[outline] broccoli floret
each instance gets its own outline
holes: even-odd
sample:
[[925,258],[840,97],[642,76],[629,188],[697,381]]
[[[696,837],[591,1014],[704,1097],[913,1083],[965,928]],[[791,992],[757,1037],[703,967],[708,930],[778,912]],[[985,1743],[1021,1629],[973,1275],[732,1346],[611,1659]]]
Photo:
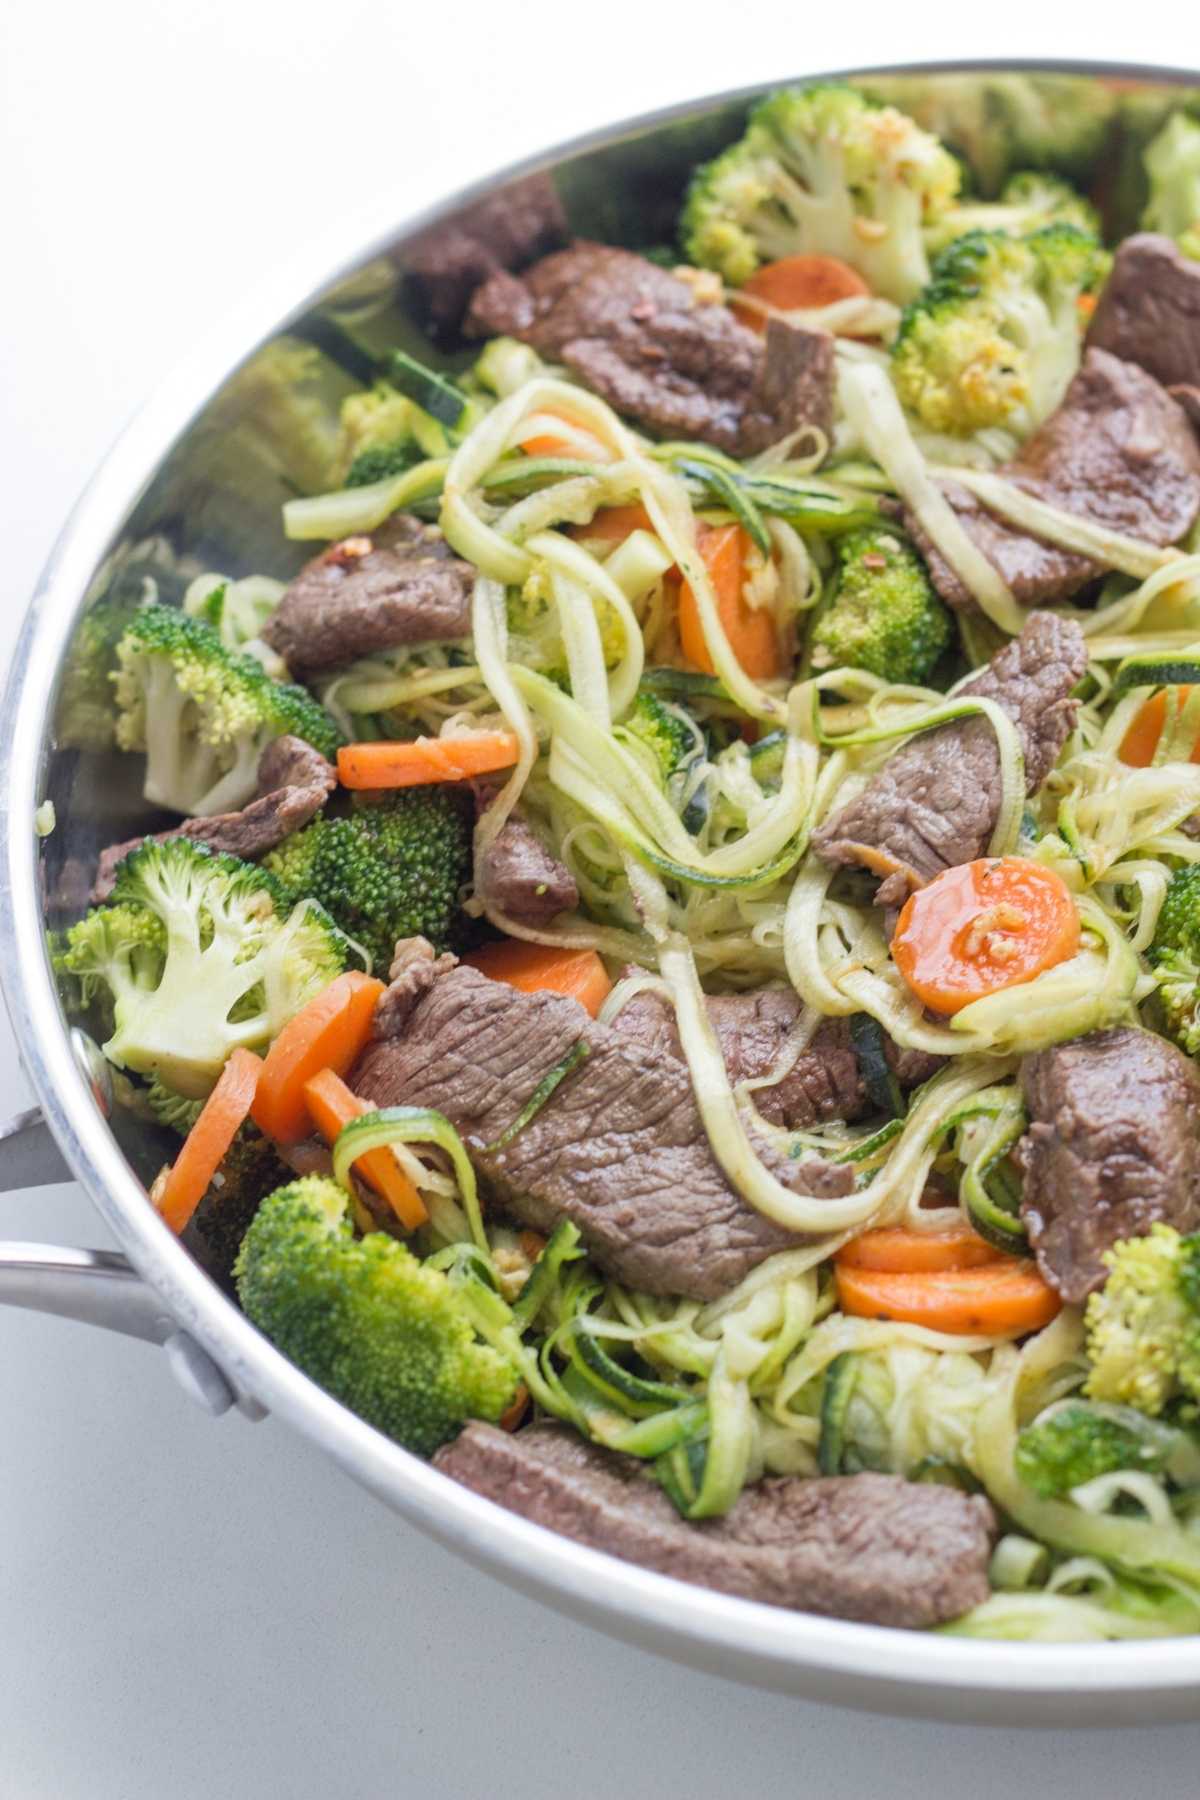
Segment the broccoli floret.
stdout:
[[1165,1033],[1191,1056],[1200,1055],[1200,865],[1190,865],[1174,873],[1156,923],[1154,935],[1146,954],[1158,980],[1157,1003]]
[[1020,240],[998,232],[974,232],[956,240],[935,260],[930,281],[918,299],[905,309],[892,354],[892,376],[901,401],[930,430],[967,436],[983,428],[1001,426],[1027,434],[1056,408],[1078,365],[1084,321],[1079,302],[1103,282],[1110,260],[1098,241],[1070,224],[1050,225]]
[[1103,1258],[1109,1273],[1104,1287],[1089,1298],[1085,1315],[1087,1352],[1092,1365],[1084,1389],[1091,1398],[1130,1405],[1154,1416],[1178,1395],[1200,1400],[1200,1234],[1184,1236],[1165,1224],[1155,1224],[1146,1236],[1119,1241]]
[[258,760],[265,745],[282,734],[294,734],[332,758],[342,738],[335,722],[302,686],[273,681],[256,658],[227,650],[212,626],[173,608],[154,605],[141,611],[127,628],[117,648],[119,668],[113,679],[119,711],[115,738],[122,749],[147,753],[144,795],[153,803],[195,816],[208,816],[245,805],[255,792]]
[[189,585],[183,600],[183,611],[213,628],[226,649],[233,652],[249,651],[272,677],[287,679],[286,663],[262,639],[263,628],[278,606],[286,590],[286,584],[270,577],[255,575],[236,580],[210,573],[198,578]]
[[138,1094],[139,1110],[143,1107],[159,1122],[183,1136],[187,1136],[205,1105],[204,1098],[186,1097],[165,1086],[159,1079],[155,1078]]
[[870,78],[867,84],[872,95],[902,109],[966,160],[985,195],[995,195],[1013,169],[1050,169],[1080,181],[1092,176],[1115,106],[1114,93],[1092,77],[1058,74],[969,72],[956,76],[939,71],[933,74],[903,74]]
[[704,748],[704,741],[696,726],[682,708],[664,701],[649,689],[641,686],[636,693],[632,707],[618,731],[619,735],[628,734],[650,749],[664,782],[694,759]]
[[186,1232],[186,1240],[210,1275],[231,1289],[235,1263],[242,1241],[262,1200],[292,1179],[288,1167],[282,1162],[272,1142],[250,1125],[240,1130],[192,1217]]
[[956,198],[960,168],[935,139],[894,108],[877,106],[849,87],[823,84],[778,91],[753,108],[744,137],[694,175],[681,220],[682,245],[689,262],[717,270],[728,284],[741,285],[761,263],[802,252],[835,255],[859,270],[875,293],[901,303],[914,297],[929,276],[922,231]]
[[1175,239],[1185,255],[1200,260],[1200,123],[1180,111],[1172,114],[1144,152],[1144,166],[1150,189],[1149,199],[1142,216],[1142,224],[1146,229],[1163,233]]
[[234,1047],[263,1050],[295,1012],[348,965],[350,946],[325,912],[311,900],[295,907],[271,875],[234,857],[216,854],[189,837],[144,842],[120,864],[111,905],[95,909],[70,930],[63,964],[89,996],[99,990],[112,1000],[113,1031],[103,1051],[115,1065],[155,1079],[182,1099],[201,1098],[210,1090]]
[[424,935],[439,951],[460,946],[463,919],[459,895],[471,872],[472,818],[465,796],[447,784],[406,789],[378,803],[361,806],[345,818],[319,817],[266,857],[263,864],[294,899],[312,895],[340,927],[369,953],[374,967],[387,971],[398,938]]
[[1095,207],[1063,179],[1043,171],[1026,170],[1009,177],[997,201],[965,201],[947,210],[925,234],[927,248],[932,252],[943,248],[957,238],[975,230],[999,230],[1016,237],[1027,236],[1051,223],[1070,224],[1092,237],[1100,237],[1100,219]]
[[444,1272],[421,1263],[404,1244],[382,1232],[355,1239],[347,1215],[347,1194],[331,1180],[311,1176],[282,1187],[262,1202],[244,1238],[235,1268],[238,1297],[249,1319],[314,1380],[368,1422],[417,1454],[430,1455],[469,1419],[497,1420],[514,1398],[517,1370],[495,1349],[477,1340],[467,1301]]
[[347,487],[365,486],[403,472],[425,458],[448,455],[449,441],[445,428],[419,406],[387,382],[381,380],[368,389],[348,396],[341,406],[341,437],[334,484]]
[[1099,1476],[1117,1470],[1140,1470],[1155,1473],[1164,1468],[1170,1456],[1175,1435],[1162,1427],[1148,1428],[1140,1415],[1132,1412],[1126,1420],[1082,1403],[1071,1403],[1019,1433],[1014,1461],[1018,1475],[1040,1497],[1056,1497]]
[[858,668],[895,683],[921,683],[953,639],[950,615],[933,588],[922,561],[908,543],[893,532],[870,526],[841,538],[836,544],[837,568],[830,599],[814,625],[810,643],[811,664],[817,671],[838,667]]

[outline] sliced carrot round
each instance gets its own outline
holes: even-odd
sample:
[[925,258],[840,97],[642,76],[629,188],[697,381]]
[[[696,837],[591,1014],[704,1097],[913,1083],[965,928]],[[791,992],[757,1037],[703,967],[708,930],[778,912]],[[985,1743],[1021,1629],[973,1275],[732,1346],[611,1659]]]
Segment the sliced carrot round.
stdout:
[[457,737],[359,743],[341,747],[337,755],[338,778],[345,788],[357,790],[380,790],[458,781],[510,767],[519,759],[519,745],[515,734],[500,731],[474,733]]
[[300,1141],[311,1129],[304,1085],[325,1067],[343,1076],[359,1056],[368,1038],[376,1004],[385,989],[383,982],[354,970],[337,977],[286,1024],[271,1046],[260,1076],[251,1116],[264,1133],[284,1145]]
[[199,1204],[251,1108],[264,1064],[259,1057],[245,1048],[237,1048],[232,1053],[171,1168],[157,1202],[162,1217],[177,1234],[182,1232]]
[[955,1335],[995,1335],[1035,1331],[1051,1321],[1061,1308],[1062,1301],[1031,1263],[1007,1257],[984,1265],[958,1269],[914,1271],[886,1271],[838,1265],[834,1271],[841,1310],[857,1317],[909,1323]]
[[1077,952],[1080,940],[1079,916],[1072,895],[1059,875],[1043,865],[1018,857],[982,859],[946,870],[910,896],[901,912],[891,947],[896,966],[916,996],[934,1012],[950,1016],[974,1000],[1029,981]]
[[462,960],[487,976],[524,992],[547,991],[578,1000],[593,1018],[597,1015],[612,985],[601,958],[594,950],[559,949],[513,939],[503,940],[487,945]]
[[[743,285],[738,294],[759,300],[780,311],[815,310],[846,299],[868,296],[870,289],[859,273],[841,259],[820,254],[797,254],[761,266]],[[760,332],[766,331],[767,315],[755,308],[739,304],[736,298],[732,301],[732,310],[743,323]]]
[[[716,594],[718,616],[735,657],[747,675],[754,680],[771,679],[783,673],[785,664],[777,623],[769,607],[752,608],[744,597],[745,568],[751,545],[748,535],[736,523],[719,526],[699,526],[696,543]],[[704,636],[697,600],[690,584],[684,580],[679,593],[678,620],[681,647],[685,658],[695,669],[707,674],[716,673]]]
[[950,1228],[931,1233],[916,1232],[902,1227],[884,1227],[869,1231],[851,1240],[836,1253],[837,1266],[889,1272],[912,1272],[962,1269],[999,1260],[1001,1254],[976,1233],[964,1220]]

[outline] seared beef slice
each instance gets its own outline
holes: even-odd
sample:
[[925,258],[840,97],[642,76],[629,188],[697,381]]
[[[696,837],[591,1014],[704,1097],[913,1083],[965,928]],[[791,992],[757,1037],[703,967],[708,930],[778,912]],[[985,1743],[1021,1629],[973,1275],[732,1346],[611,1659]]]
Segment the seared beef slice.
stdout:
[[[524,994],[464,966],[439,975],[424,991],[395,1008],[384,995],[375,1028],[398,1033],[372,1042],[348,1079],[355,1092],[375,1104],[433,1106],[451,1118],[488,1189],[524,1224],[548,1232],[563,1218],[573,1219],[598,1266],[625,1283],[652,1293],[709,1299],[726,1292],[767,1256],[803,1241],[762,1217],[729,1186],[709,1147],[684,1062],[649,1051],[589,1017],[577,1002],[546,993]],[[778,1158],[759,1147],[779,1179],[798,1191],[832,1196],[848,1192],[854,1180],[848,1166]],[[544,1079],[582,1039],[590,1054],[505,1149],[493,1148]]]
[[662,435],[703,440],[740,455],[751,455],[805,424],[830,432],[833,418],[834,355],[832,338],[772,321],[764,338],[742,325],[724,305],[700,300],[690,282],[626,250],[580,241],[534,265],[522,278],[500,273],[484,284],[472,302],[466,329],[481,337],[502,333],[522,338],[545,356],[563,363],[620,413]]
[[525,820],[516,814],[510,816],[484,855],[479,871],[478,892],[486,906],[530,927],[544,924],[564,910],[573,910],[579,903],[578,887],[568,868],[545,847]]
[[1141,367],[1165,386],[1200,386],[1200,263],[1184,256],[1172,240],[1159,234],[1143,233],[1128,237],[1121,245],[1087,333],[1088,344]]
[[[282,736],[266,746],[258,762],[258,797],[236,812],[187,820],[172,830],[154,834],[154,841],[162,842],[177,836],[190,836],[214,850],[251,861],[265,854],[307,823],[318,812],[337,783],[336,771],[319,752],[298,737]],[[107,899],[112,892],[119,864],[146,838],[134,838],[108,847],[100,855],[91,898],[96,903]]]
[[[1001,800],[1000,758],[991,723],[980,716],[944,726],[910,739],[890,756],[861,793],[814,833],[813,848],[832,865],[860,864],[883,878],[877,897],[881,904],[900,905],[908,892],[947,868],[986,854]],[[1047,613],[1033,613],[1021,634],[958,692],[995,700],[1016,723],[1024,754],[1027,793],[1037,792],[1051,769],[1074,722],[1077,704],[1069,696],[1086,669],[1085,641],[1077,624]]]
[[925,1628],[953,1619],[988,1598],[988,1563],[995,1520],[987,1500],[946,1487],[908,1482],[897,1476],[871,1473],[827,1478],[768,1478],[746,1489],[727,1516],[696,1523],[683,1521],[665,1494],[633,1459],[612,1455],[561,1426],[543,1425],[512,1434],[474,1422],[433,1459],[442,1472],[532,1521],[589,1546],[666,1575],[759,1602],[891,1626]]
[[370,537],[352,538],[334,545],[310,562],[292,582],[262,632],[263,637],[284,659],[293,673],[306,673],[333,667],[397,646],[463,638],[470,632],[470,606],[475,572],[469,564],[456,558],[438,530],[409,515],[397,514]]
[[[1200,510],[1200,449],[1185,410],[1143,369],[1097,348],[1089,349],[1058,410],[1031,436],[1015,459],[998,471],[1021,489],[1061,510],[1159,547],[1176,542],[1189,530]],[[1067,599],[1103,571],[1088,557],[1052,546],[993,515],[963,489],[948,484],[946,493],[970,536],[998,570],[1018,602],[1031,606]],[[927,560],[933,582],[949,604],[963,609],[974,604],[969,592],[910,515],[906,521]]]
[[1105,1280],[1103,1253],[1123,1237],[1143,1235],[1160,1220],[1188,1233],[1200,1226],[1200,1074],[1189,1058],[1156,1033],[1121,1026],[1062,1043],[1023,1060],[1021,1080],[1031,1124],[1017,1151],[1024,1175],[1021,1211],[1043,1275],[1069,1302],[1079,1303]]
[[422,235],[406,254],[405,271],[418,308],[437,334],[452,333],[460,324],[474,291],[497,270],[518,270],[561,243],[566,235],[566,219],[550,176],[540,173],[513,183],[456,214],[454,218]]

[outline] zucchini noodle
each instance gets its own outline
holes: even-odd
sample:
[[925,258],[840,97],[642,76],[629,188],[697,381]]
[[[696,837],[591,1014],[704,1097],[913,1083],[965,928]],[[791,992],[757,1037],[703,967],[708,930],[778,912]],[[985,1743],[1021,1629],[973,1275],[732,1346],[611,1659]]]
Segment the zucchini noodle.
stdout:
[[[762,1162],[750,1141],[705,1004],[690,946],[678,937],[660,942],[660,971],[672,993],[680,1038],[691,1074],[693,1089],[713,1154],[733,1187],[757,1211],[787,1230],[826,1236],[890,1217],[904,1208],[912,1192],[920,1192],[936,1154],[934,1139],[941,1117],[995,1077],[991,1069],[969,1063],[935,1077],[918,1097],[884,1166],[862,1190],[836,1200],[799,1195],[783,1184]],[[642,883],[655,879],[643,872]]]
[[1023,488],[996,473],[957,468],[933,468],[932,476],[953,481],[978,498],[991,511],[1046,541],[1143,580],[1169,568],[1171,581],[1187,578],[1190,573],[1183,565],[1200,559],[1185,558],[1179,549],[1158,547],[1116,531],[1104,525],[1067,512],[1026,492]]
[[[643,452],[635,438],[606,404],[565,382],[539,377],[504,399],[478,423],[455,452],[445,473],[441,515],[442,530],[453,547],[486,575],[499,582],[520,584],[534,566],[528,548],[507,537],[499,522],[489,523],[479,511],[486,474],[512,443],[523,418],[543,407],[591,430],[617,459],[601,479],[583,478],[592,484],[576,497],[588,518],[601,500],[640,497],[663,544],[693,590],[706,646],[717,674],[732,700],[752,717],[780,722],[784,705],[747,676],[733,652],[721,624],[711,580],[696,548],[694,515],[683,482]],[[545,516],[539,512],[537,530],[551,524],[556,515],[553,488],[538,497]]]
[[481,574],[475,581],[472,602],[472,627],[475,653],[481,676],[507,725],[517,738],[519,749],[518,759],[507,781],[477,821],[474,837],[474,864],[478,891],[480,864],[514,808],[537,757],[537,739],[530,713],[510,675],[507,659],[507,624],[503,586]]
[[972,540],[933,478],[912,436],[887,371],[869,363],[839,365],[839,392],[849,423],[867,449],[884,470],[936,548],[987,616],[1010,635],[1018,635],[1026,618],[994,565]]
[[1200,1538],[1168,1519],[1148,1520],[1089,1510],[1071,1500],[1040,1499],[1021,1482],[1014,1467],[1019,1412],[1024,1390],[1054,1367],[1078,1356],[1083,1339],[1079,1310],[1067,1307],[1058,1318],[1011,1357],[1004,1379],[979,1410],[975,1439],[976,1468],[991,1497],[1024,1531],[1064,1553],[1094,1557],[1134,1575],[1145,1575],[1153,1580],[1174,1579],[1200,1608]]

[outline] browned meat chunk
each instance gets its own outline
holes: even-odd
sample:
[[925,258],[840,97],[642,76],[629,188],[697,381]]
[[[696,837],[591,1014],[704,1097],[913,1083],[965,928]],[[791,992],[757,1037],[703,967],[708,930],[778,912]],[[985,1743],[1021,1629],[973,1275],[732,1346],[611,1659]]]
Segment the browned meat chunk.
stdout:
[[578,907],[579,895],[575,880],[564,864],[552,854],[518,814],[509,817],[483,858],[479,873],[478,894],[487,906],[529,926],[543,925],[559,913]]
[[484,284],[472,302],[466,328],[477,335],[509,334],[523,339],[543,354],[563,363],[622,414],[661,435],[700,439],[741,455],[753,454],[805,424],[830,432],[833,417],[834,355],[832,338],[772,321],[764,339],[738,322],[724,305],[702,302],[689,282],[628,251],[589,242],[580,242],[537,263],[521,278],[499,273]]
[[[891,755],[859,795],[819,828],[812,839],[815,851],[833,865],[860,864],[882,878],[877,898],[881,905],[900,905],[908,892],[944,870],[986,854],[1002,797],[999,754],[992,726],[983,718],[972,718],[911,738]],[[1027,793],[1037,792],[1052,767],[1073,724],[1078,704],[1069,696],[1086,669],[1086,644],[1077,624],[1048,613],[1032,613],[1021,634],[959,691],[995,700],[1016,723],[1024,752]]]
[[1169,237],[1142,232],[1126,239],[1120,247],[1088,330],[1087,343],[1143,368],[1164,386],[1200,384],[1200,264],[1184,255]]
[[996,1520],[986,1499],[936,1485],[910,1483],[898,1476],[874,1473],[818,1478],[768,1478],[746,1489],[727,1516],[695,1523],[683,1521],[657,1483],[634,1461],[589,1444],[565,1427],[541,1424],[513,1435],[476,1421],[434,1456],[435,1466],[466,1486],[532,1521],[590,1547],[680,1580],[768,1604],[895,1627],[928,1628],[959,1616],[989,1597],[988,1562]]
[[[376,1031],[399,1031],[372,1042],[348,1079],[355,1092],[376,1104],[434,1106],[455,1124],[486,1186],[523,1224],[549,1232],[563,1217],[574,1221],[596,1263],[616,1278],[648,1292],[708,1299],[725,1292],[767,1256],[802,1241],[755,1212],[729,1185],[710,1150],[685,1063],[646,1051],[611,1028],[592,1021],[577,1002],[546,993],[524,994],[462,966],[442,974],[396,1009],[385,994],[376,1015]],[[815,1160],[791,1161],[760,1145],[765,1162],[795,1191],[833,1197],[848,1192],[854,1182],[849,1167]],[[590,1053],[508,1145],[495,1147],[543,1081],[582,1039]]]
[[370,537],[351,538],[329,548],[299,572],[263,629],[263,637],[284,659],[293,673],[318,671],[398,646],[463,638],[469,634],[471,596],[475,573],[470,565],[456,558],[438,530],[408,515],[398,514]]
[[437,333],[444,335],[458,328],[474,291],[495,271],[520,269],[560,244],[566,236],[566,218],[550,177],[543,173],[524,178],[472,205],[418,238],[405,257],[405,270],[417,309]]
[[1023,1060],[1021,1082],[1032,1124],[1017,1150],[1024,1177],[1021,1211],[1043,1275],[1069,1302],[1078,1303],[1106,1280],[1102,1254],[1122,1238],[1143,1235],[1160,1220],[1187,1233],[1200,1227],[1200,1074],[1187,1056],[1156,1033],[1120,1026],[1060,1044]]
[[[1079,517],[1160,547],[1175,543],[1189,530],[1200,510],[1200,449],[1184,409],[1143,369],[1099,349],[1090,349],[1058,409],[1000,472],[1033,496]],[[1031,606],[1067,599],[1103,572],[1089,557],[1054,547],[993,515],[963,489],[947,485],[946,492],[969,534],[999,571],[1018,602]],[[914,518],[905,521],[925,556],[936,588],[949,605],[965,609],[975,604],[967,588],[931,544]]]
[[[298,738],[285,735],[266,746],[260,758],[257,771],[259,796],[238,812],[187,820],[171,830],[154,834],[155,842],[186,835],[208,845],[211,849],[251,861],[262,856],[304,825],[318,812],[337,782],[335,770],[318,751]],[[100,855],[91,897],[95,903],[110,897],[119,865],[146,838],[136,838],[107,847]]]
[[[845,1019],[827,1020],[788,1073],[776,1086],[753,1089],[752,1098],[766,1120],[793,1129],[807,1129],[831,1119],[854,1120],[867,1108],[867,1100]],[[801,1004],[793,989],[770,985],[751,993],[708,997],[707,1009],[717,1035],[732,1083],[769,1074],[800,1014]],[[673,1008],[656,993],[634,994],[612,1021],[613,1029],[653,1053],[683,1059]]]

